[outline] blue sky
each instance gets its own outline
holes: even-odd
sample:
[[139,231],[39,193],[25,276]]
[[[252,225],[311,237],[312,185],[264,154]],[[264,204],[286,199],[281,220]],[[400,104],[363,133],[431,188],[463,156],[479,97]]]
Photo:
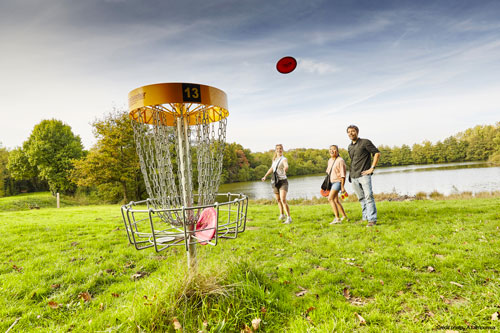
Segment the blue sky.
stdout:
[[[239,143],[253,151],[271,150],[276,143],[283,143],[286,148],[327,148],[331,143],[346,148],[349,142],[345,130],[350,123],[360,126],[360,136],[370,138],[377,145],[398,145],[440,140],[478,124],[493,124],[500,121],[500,1],[269,1],[185,0],[181,1],[97,0],[76,1],[62,0],[13,0],[0,2],[0,74],[0,109],[3,120],[0,124],[0,141],[4,147],[15,148],[28,138],[34,125],[45,119],[59,119],[70,125],[88,150],[95,142],[90,123],[116,108],[126,109],[128,91],[144,85],[163,82],[190,82],[210,85],[226,91],[229,102],[227,141]],[[298,61],[297,70],[285,76],[275,70],[276,61],[284,56],[294,56]]]

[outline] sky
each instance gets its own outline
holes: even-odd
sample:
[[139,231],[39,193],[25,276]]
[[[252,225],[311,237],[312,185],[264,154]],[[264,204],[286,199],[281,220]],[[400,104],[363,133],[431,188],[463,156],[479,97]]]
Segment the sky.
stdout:
[[[500,1],[435,1],[241,0],[163,0],[0,0],[0,114],[0,144],[10,149],[20,146],[29,137],[34,126],[44,119],[58,119],[69,125],[88,150],[96,143],[91,124],[115,109],[127,111],[128,92],[141,86],[165,82],[185,82],[209,85],[227,92],[230,113],[227,126],[227,142],[236,142],[254,152],[271,150],[279,142],[286,148],[326,148],[333,143],[347,149],[346,126],[356,124],[360,129],[360,137],[371,139],[375,145],[399,146],[427,141],[436,142],[477,125],[495,124],[500,118]],[[284,56],[294,56],[298,62],[296,70],[288,74],[279,74],[275,63]]]

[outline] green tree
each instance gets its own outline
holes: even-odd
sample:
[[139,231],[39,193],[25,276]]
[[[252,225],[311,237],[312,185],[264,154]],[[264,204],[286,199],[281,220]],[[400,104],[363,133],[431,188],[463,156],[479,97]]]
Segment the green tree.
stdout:
[[74,169],[71,175],[71,179],[80,186],[90,187],[95,186],[101,199],[110,202],[115,202],[121,199],[124,202],[128,202],[132,199],[136,200],[140,199],[145,190],[134,139],[133,129],[127,112],[115,110],[100,120],[96,120],[92,123],[94,135],[97,139],[97,142],[83,159],[73,161]]
[[37,166],[31,164],[28,157],[24,149],[18,147],[10,152],[9,155],[7,168],[14,179],[19,180],[25,180],[37,178],[39,172]]
[[8,187],[9,183],[9,172],[7,168],[9,153],[6,148],[2,147],[1,148],[1,143],[0,145],[0,197],[6,196],[7,193],[9,193]]
[[80,138],[72,133],[70,126],[64,124],[58,120],[53,119],[51,120],[44,120],[35,126],[30,136],[23,144],[23,148],[18,148],[9,153],[9,159],[8,168],[13,178],[17,180],[32,180],[35,190],[42,188],[45,180],[53,194],[57,192],[71,193],[75,191],[75,186],[69,181],[69,173],[72,168],[71,160],[75,158],[80,158],[83,153],[83,147]]
[[80,158],[84,153],[80,137],[73,134],[70,126],[66,125],[60,120],[53,119],[49,120],[44,120],[35,126],[28,140],[22,145],[30,164],[36,167],[39,173],[39,177],[47,181],[50,189],[53,194],[57,192],[72,193],[76,189],[74,184],[69,179],[69,174],[73,167],[72,160]]

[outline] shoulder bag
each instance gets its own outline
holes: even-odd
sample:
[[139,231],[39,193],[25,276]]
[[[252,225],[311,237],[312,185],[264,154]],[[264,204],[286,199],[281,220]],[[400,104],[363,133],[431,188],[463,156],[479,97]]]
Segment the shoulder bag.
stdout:
[[273,170],[273,173],[271,177],[271,185],[274,186],[278,183],[279,179],[278,178],[277,170],[282,158],[281,157],[277,164],[275,170]]
[[325,178],[321,186],[321,189],[325,191],[330,191],[332,184],[330,180],[330,176],[334,166],[336,159],[336,157],[333,163],[329,173],[328,174]]

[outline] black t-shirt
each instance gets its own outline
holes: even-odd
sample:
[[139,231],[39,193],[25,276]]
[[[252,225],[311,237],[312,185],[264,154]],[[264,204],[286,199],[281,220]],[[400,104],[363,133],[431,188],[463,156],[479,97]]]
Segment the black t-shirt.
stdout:
[[371,155],[380,152],[373,144],[370,140],[366,139],[358,138],[355,144],[351,143],[348,147],[348,150],[351,161],[349,173],[350,178],[356,178],[361,177],[361,172],[367,170],[371,168]]

